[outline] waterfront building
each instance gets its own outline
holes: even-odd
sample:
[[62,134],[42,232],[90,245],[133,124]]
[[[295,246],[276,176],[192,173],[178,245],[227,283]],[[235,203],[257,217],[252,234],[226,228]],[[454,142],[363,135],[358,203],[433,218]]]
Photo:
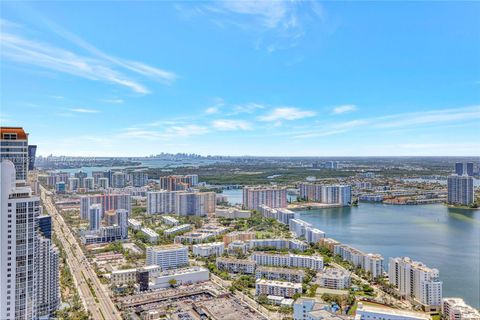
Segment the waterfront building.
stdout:
[[172,269],[182,267],[188,265],[188,247],[178,244],[171,244],[169,245],[156,246],[152,247],[147,247],[146,254],[146,265],[157,265],[163,270]]
[[295,283],[280,281],[269,280],[263,279],[257,279],[255,285],[256,291],[256,295],[269,295],[292,298],[296,294],[302,294],[302,283]]
[[222,242],[216,242],[212,243],[198,244],[192,246],[192,249],[193,255],[202,257],[217,256],[217,257],[222,255],[224,251],[224,243]]
[[246,241],[250,240],[255,239],[256,235],[255,232],[250,232],[246,231],[240,232],[242,231],[236,231],[224,235],[223,237],[223,241],[225,245],[227,245],[232,242],[237,241]]
[[202,282],[208,281],[209,279],[210,272],[205,268],[197,266],[192,267],[169,270],[166,270],[161,272],[151,279],[149,283],[148,289],[153,290],[171,287],[170,281],[173,279],[175,280],[177,286],[182,285],[187,285]]
[[215,216],[217,217],[221,217],[229,219],[246,219],[251,217],[251,211],[249,210],[242,210],[235,208],[229,208],[221,209],[217,208],[215,211]]
[[295,218],[295,216],[294,212],[288,209],[284,208],[272,208],[266,205],[260,205],[259,210],[264,218],[271,218],[276,220],[281,223],[289,226],[290,220]]
[[322,272],[318,276],[318,280],[321,287],[332,289],[340,290],[349,288],[351,285],[351,279],[350,272],[346,270],[342,269],[334,268],[329,268]]
[[480,320],[480,312],[476,309],[466,304],[463,299],[459,298],[442,298],[442,311],[443,319],[448,320]]
[[29,167],[28,144],[28,134],[20,127],[0,127],[0,162],[4,160],[9,160],[15,165],[15,179],[18,180],[26,181]]
[[294,282],[301,283],[305,276],[305,270],[290,269],[274,267],[260,266],[255,269],[255,275],[256,279],[278,280],[283,281]]
[[267,206],[271,208],[286,208],[287,204],[287,191],[285,188],[273,187],[245,187],[243,190],[243,208],[251,210],[259,210],[261,205]]
[[359,250],[348,245],[342,244],[334,245],[334,254],[339,255],[343,258],[342,259],[351,263],[356,267],[359,267],[365,271],[370,274],[371,278],[375,278],[381,275],[383,271],[383,258],[380,254],[365,253]]
[[361,302],[358,302],[356,311],[355,320],[376,320],[380,319],[385,320],[429,320],[432,318],[430,316],[424,313],[416,312],[405,310],[390,308],[378,305],[365,304]]
[[173,191],[162,190],[158,191],[147,192],[147,214],[161,214],[168,213],[166,214],[175,213],[177,200],[177,195],[180,191]]
[[318,202],[328,204],[336,204],[340,206],[347,206],[351,205],[351,185],[324,185],[309,183],[303,183],[299,185],[300,194],[300,198],[304,199],[308,201]]
[[218,269],[228,271],[226,272],[233,273],[254,274],[255,266],[256,265],[255,261],[243,259],[228,258],[220,257],[216,259],[216,265]]
[[448,200],[448,204],[471,205],[474,201],[474,194],[473,177],[464,175],[460,176],[456,175],[451,175],[447,177]]
[[412,298],[426,306],[441,306],[442,300],[442,281],[439,280],[439,271],[436,269],[430,268],[421,262],[414,261],[407,257],[399,257],[395,258],[390,258],[389,269],[389,282],[395,286],[398,290],[399,294],[407,298]]
[[325,232],[316,228],[310,227],[306,227],[305,230],[305,238],[306,242],[311,244],[316,243],[317,243],[322,239],[325,237]]
[[256,265],[271,266],[281,267],[302,268],[306,268],[318,271],[322,270],[324,266],[323,259],[322,257],[317,255],[309,256],[290,254],[283,254],[264,252],[254,252],[250,258],[258,264]]
[[147,241],[151,243],[156,243],[158,240],[159,235],[153,230],[149,228],[145,227],[142,227],[140,230],[142,233],[143,234],[147,237]]
[[333,252],[334,250],[335,245],[341,244],[340,243],[340,242],[334,239],[330,238],[321,238],[319,242],[319,244],[323,247],[327,248],[330,252]]
[[192,225],[188,224],[182,224],[184,225],[175,226],[171,228],[164,230],[164,235],[168,236],[188,231],[192,229]]
[[293,232],[294,233],[296,237],[304,237],[305,235],[305,228],[308,227],[312,227],[312,224],[311,224],[300,219],[290,219],[289,222],[289,230]]
[[99,188],[104,189],[108,189],[109,187],[109,179],[105,177],[102,177],[98,179],[98,184]]
[[296,239],[253,239],[248,241],[247,241],[249,245],[250,249],[256,250],[264,248],[274,248],[278,250],[293,250],[304,251],[309,247],[306,243]]
[[135,187],[142,187],[148,184],[148,174],[144,171],[140,170],[136,170],[131,173],[132,186]]
[[83,171],[79,171],[74,173],[74,177],[78,179],[79,183],[79,188],[83,188],[85,187],[85,183],[84,182],[85,178],[87,178],[87,173]]
[[164,223],[170,226],[177,226],[179,223],[180,222],[176,219],[170,216],[162,216],[163,223]]
[[215,212],[216,203],[215,196],[215,192],[204,192],[188,193],[178,193],[176,201],[176,208],[175,213],[182,216],[206,216],[207,214],[211,214]]
[[131,198],[130,194],[120,193],[110,193],[106,194],[94,195],[80,197],[80,219],[88,220],[89,215],[88,213],[89,207],[93,204],[101,204],[102,208],[101,217],[103,218],[105,211],[115,210],[120,209],[124,209],[131,213]]

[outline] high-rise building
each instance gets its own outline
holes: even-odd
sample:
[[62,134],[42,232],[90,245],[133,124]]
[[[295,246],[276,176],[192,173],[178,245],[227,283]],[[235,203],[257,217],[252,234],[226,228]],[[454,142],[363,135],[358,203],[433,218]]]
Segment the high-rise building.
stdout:
[[0,165],[0,253],[0,287],[3,291],[0,295],[0,319],[37,319],[43,317],[50,317],[59,305],[58,252],[49,239],[51,227],[48,218],[40,217],[40,198],[32,194],[30,187],[25,186],[25,183],[16,179],[15,165],[10,160],[3,160]]
[[92,177],[87,177],[85,178],[84,179],[84,188],[88,190],[86,191],[90,191],[94,190],[94,178]]
[[216,202],[216,196],[215,192],[203,192],[193,193],[181,192],[177,193],[175,213],[184,216],[190,215],[199,216],[205,216],[215,212]]
[[82,171],[77,171],[79,172],[74,173],[74,177],[78,179],[79,183],[78,185],[80,188],[84,188],[85,187],[85,183],[84,181],[86,177],[87,179],[87,173]]
[[79,178],[69,178],[68,182],[69,184],[69,189],[71,192],[76,191],[80,188],[80,182]]
[[449,204],[469,205],[474,202],[474,194],[473,177],[464,175],[460,176],[455,174],[448,176],[447,181],[448,197],[447,199]]
[[126,173],[122,172],[116,172],[112,174],[111,185],[111,187],[116,188],[124,188],[126,185],[127,181],[127,177]]
[[473,162],[470,162],[466,163],[466,174],[469,176],[473,176],[474,174],[474,166]]
[[28,148],[28,170],[33,170],[35,165],[35,161],[36,155],[37,146],[35,145],[29,145]]
[[464,174],[464,164],[461,162],[456,162],[455,165],[455,174],[459,175],[460,176]]
[[94,180],[94,184],[97,186],[99,186],[100,181],[99,180],[100,178],[104,178],[105,176],[105,172],[103,171],[92,171],[92,176]]
[[98,186],[103,189],[105,189],[109,188],[109,182],[108,178],[104,177],[102,177],[98,179]]
[[441,306],[442,298],[442,281],[439,280],[439,271],[436,269],[429,268],[421,262],[414,261],[407,257],[398,257],[396,258],[390,258],[389,269],[389,282],[395,286],[400,294],[401,295],[408,298],[412,298],[425,305],[430,306]]
[[0,127],[0,161],[7,159],[13,163],[15,167],[17,180],[27,180],[27,174],[29,166],[28,141],[28,134],[20,127]]
[[122,239],[127,239],[128,237],[128,219],[129,213],[127,210],[123,209],[118,209],[114,212],[116,212],[117,218],[117,223],[121,230],[121,235]]
[[131,173],[132,181],[132,185],[135,187],[142,187],[146,185],[147,185],[148,179],[148,174],[145,172],[140,170],[136,170]]
[[177,195],[180,191],[173,191],[162,190],[158,191],[147,192],[147,214],[155,214],[174,213],[176,209],[176,205]]
[[337,204],[343,206],[349,206],[351,203],[351,186],[347,185],[323,185],[311,183],[303,183],[299,185],[300,193],[300,197],[306,200],[310,201],[319,202],[327,204]]
[[89,208],[89,230],[100,230],[101,218],[102,205],[100,204],[91,204]]
[[191,175],[184,175],[186,176],[179,175],[175,175],[160,177],[159,182],[160,188],[166,190],[171,191],[186,190],[198,184],[198,175],[193,174]]
[[286,208],[287,204],[287,191],[285,188],[271,187],[245,187],[243,190],[243,205],[246,209],[255,210],[259,210],[261,205],[265,205],[271,208]]
[[37,269],[37,314],[38,318],[45,318],[50,319],[51,317],[58,308],[60,304],[59,272],[59,252],[57,248],[53,246],[51,240],[43,236],[38,236],[38,243],[39,251],[38,262],[39,266]]

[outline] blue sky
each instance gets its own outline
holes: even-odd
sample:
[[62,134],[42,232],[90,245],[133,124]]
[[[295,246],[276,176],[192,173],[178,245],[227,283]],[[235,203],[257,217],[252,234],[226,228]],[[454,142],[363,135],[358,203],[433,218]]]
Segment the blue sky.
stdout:
[[188,152],[201,154],[299,156],[455,155],[479,155],[480,107],[480,2],[309,2],[305,1],[147,2],[18,2],[1,2],[1,98],[1,125],[22,125],[30,134],[30,141],[39,145],[38,154],[98,156],[134,156],[156,154],[162,152]]

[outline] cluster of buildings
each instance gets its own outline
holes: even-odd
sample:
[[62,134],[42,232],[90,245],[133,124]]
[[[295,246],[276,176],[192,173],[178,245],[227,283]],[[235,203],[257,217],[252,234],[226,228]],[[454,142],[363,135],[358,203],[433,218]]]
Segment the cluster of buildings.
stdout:
[[159,181],[160,189],[171,191],[186,190],[190,188],[194,187],[198,185],[198,175],[194,174],[189,175],[173,175],[160,177]]
[[128,194],[122,194],[108,193],[106,194],[92,195],[80,197],[80,218],[89,221],[89,226],[88,230],[82,230],[81,235],[82,243],[89,244],[111,242],[119,240],[124,240],[128,238],[128,225],[129,227],[128,217],[131,210],[131,196]]
[[50,216],[41,215],[40,197],[35,194],[27,183],[28,172],[33,167],[33,159],[29,157],[32,150],[28,144],[28,135],[22,128],[14,127],[0,127],[0,206],[1,210],[0,219],[0,287],[2,291],[0,295],[0,319],[48,319],[52,317],[60,304],[59,273],[59,250],[52,244],[51,234],[52,224]]
[[184,285],[207,281],[209,280],[209,271],[201,267],[188,267],[188,251],[187,247],[180,245],[163,245],[165,246],[147,247],[146,266],[139,268],[113,271],[110,276],[111,285],[119,286],[127,284],[134,284],[139,291],[153,290],[165,288],[173,286]]
[[106,190],[112,188],[124,188],[128,186],[136,188],[146,186],[148,183],[148,174],[142,170],[136,170],[129,172],[108,170],[106,171],[93,171],[90,176],[85,172],[81,171],[77,172],[72,176],[67,172],[51,172],[48,176],[40,178],[45,179],[46,185],[55,187],[55,191],[61,194],[67,191],[74,192],[80,192],[78,191],[88,192],[96,190]]
[[301,183],[299,186],[300,198],[308,201],[341,206],[347,206],[351,205],[352,201],[352,194],[350,185],[326,185],[311,183]]
[[444,319],[449,320],[476,320],[480,319],[480,312],[476,309],[466,304],[463,299],[459,298],[443,298],[442,301],[442,314]]
[[215,192],[198,192],[176,191],[161,190],[157,191],[147,192],[147,214],[168,214],[175,213],[184,216],[205,216],[215,212],[216,204],[216,196]]

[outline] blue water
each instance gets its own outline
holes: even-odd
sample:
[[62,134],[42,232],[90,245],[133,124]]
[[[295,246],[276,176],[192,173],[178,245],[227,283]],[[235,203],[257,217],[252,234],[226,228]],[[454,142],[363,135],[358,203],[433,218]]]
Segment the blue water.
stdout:
[[426,205],[397,206],[393,205],[361,203],[358,207],[335,208],[297,211],[297,216],[326,232],[327,236],[335,239],[343,243],[351,245],[366,252],[381,253],[385,259],[385,268],[389,257],[408,256],[415,260],[422,261],[430,267],[439,269],[440,277],[443,282],[443,297],[462,297],[469,305],[480,308],[480,210],[473,210],[451,209],[440,204]]

